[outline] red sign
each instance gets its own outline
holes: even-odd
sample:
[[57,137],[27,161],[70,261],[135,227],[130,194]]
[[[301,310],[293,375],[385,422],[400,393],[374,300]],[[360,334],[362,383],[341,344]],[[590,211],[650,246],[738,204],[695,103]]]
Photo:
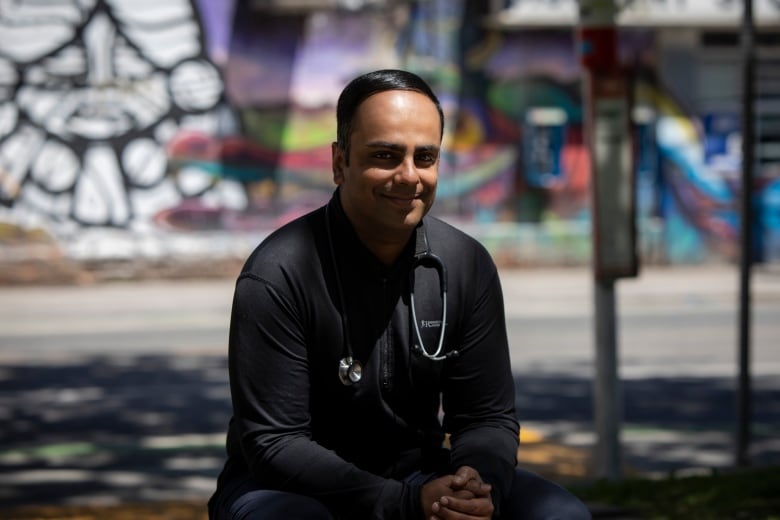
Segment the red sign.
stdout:
[[613,71],[618,68],[617,35],[616,30],[613,25],[605,27],[578,27],[578,40],[581,65],[590,71]]

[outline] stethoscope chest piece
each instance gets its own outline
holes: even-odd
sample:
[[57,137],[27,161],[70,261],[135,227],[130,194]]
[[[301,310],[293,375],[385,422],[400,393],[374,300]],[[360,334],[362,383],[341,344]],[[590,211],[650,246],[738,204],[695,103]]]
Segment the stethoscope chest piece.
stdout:
[[362,377],[362,365],[359,361],[354,359],[350,356],[342,358],[339,363],[339,377],[341,381],[345,386],[349,386],[360,381]]

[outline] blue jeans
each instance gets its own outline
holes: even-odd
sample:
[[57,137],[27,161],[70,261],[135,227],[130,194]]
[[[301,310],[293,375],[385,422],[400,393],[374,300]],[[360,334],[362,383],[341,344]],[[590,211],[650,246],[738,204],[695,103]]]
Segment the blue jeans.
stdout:
[[[251,476],[225,483],[209,504],[209,515],[212,520],[334,520],[333,516],[324,505],[315,499],[296,494],[278,491],[257,489]],[[540,520],[544,519],[579,520],[591,519],[591,515],[586,506],[575,496],[560,486],[533,473],[520,469],[516,469],[510,496],[506,497],[501,507],[501,518],[516,520]],[[427,476],[416,473],[406,480],[411,483],[419,484],[436,477],[431,475]]]

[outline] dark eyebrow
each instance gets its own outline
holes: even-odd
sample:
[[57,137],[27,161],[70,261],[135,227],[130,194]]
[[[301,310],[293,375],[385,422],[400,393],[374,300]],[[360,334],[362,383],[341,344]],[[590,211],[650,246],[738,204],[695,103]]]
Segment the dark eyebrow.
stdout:
[[415,148],[416,153],[425,152],[434,153],[438,153],[440,149],[440,147],[435,145],[423,145],[425,146],[420,146]]
[[406,147],[402,145],[395,143],[384,141],[373,141],[365,144],[366,148],[376,148],[389,149],[397,151],[402,151],[406,149]]
[[[406,146],[395,143],[384,141],[374,141],[365,144],[366,148],[377,148],[388,149],[396,151],[406,151]],[[433,145],[424,145],[422,146],[415,147],[415,153],[425,152],[434,153],[438,153],[439,149],[439,146]]]

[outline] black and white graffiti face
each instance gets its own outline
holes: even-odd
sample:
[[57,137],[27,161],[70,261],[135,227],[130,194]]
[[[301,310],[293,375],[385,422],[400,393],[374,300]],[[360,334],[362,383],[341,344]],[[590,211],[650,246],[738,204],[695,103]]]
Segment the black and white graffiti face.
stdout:
[[65,47],[27,68],[17,99],[20,107],[33,123],[66,140],[74,136],[90,139],[106,139],[123,135],[132,130],[146,128],[159,121],[168,112],[170,104],[166,90],[166,74],[157,70],[118,34],[114,25],[105,13],[97,13],[84,28],[80,42]]
[[147,217],[193,193],[201,194],[211,185],[205,175],[184,175],[174,179],[167,176],[164,143],[183,129],[213,135],[218,131],[218,111],[224,87],[220,75],[205,54],[196,13],[190,0],[139,2],[135,0],[52,0],[45,2],[18,0],[0,0],[0,78],[0,130],[0,202],[7,206],[28,207],[32,213],[43,213],[56,220],[88,225],[127,226],[135,219]]

